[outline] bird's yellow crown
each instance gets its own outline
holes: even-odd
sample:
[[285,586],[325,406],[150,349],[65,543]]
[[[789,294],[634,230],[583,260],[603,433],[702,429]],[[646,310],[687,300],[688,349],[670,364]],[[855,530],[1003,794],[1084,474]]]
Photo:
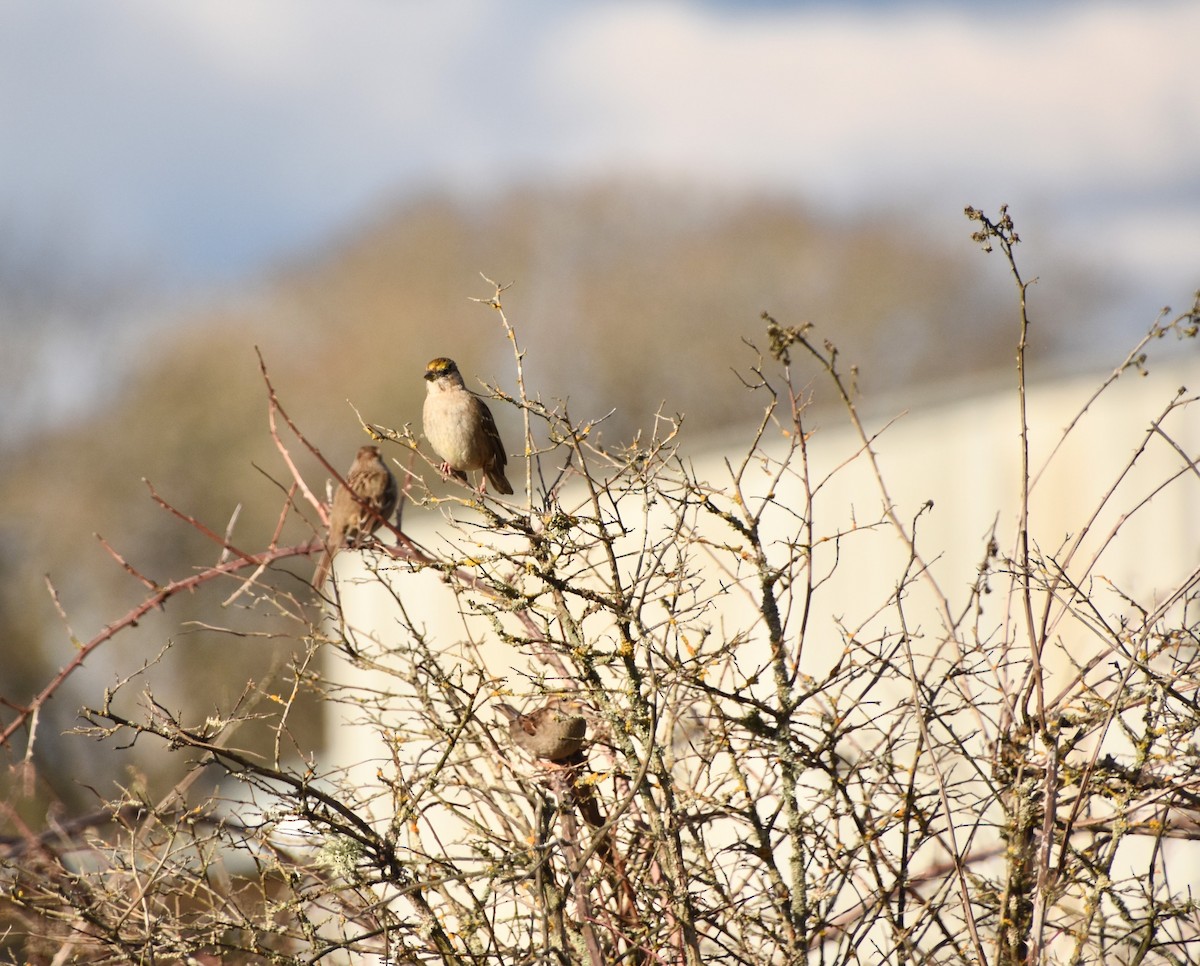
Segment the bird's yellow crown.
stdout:
[[426,366],[425,377],[428,380],[436,379],[448,373],[457,371],[456,363],[451,359],[444,357],[439,357],[430,361]]

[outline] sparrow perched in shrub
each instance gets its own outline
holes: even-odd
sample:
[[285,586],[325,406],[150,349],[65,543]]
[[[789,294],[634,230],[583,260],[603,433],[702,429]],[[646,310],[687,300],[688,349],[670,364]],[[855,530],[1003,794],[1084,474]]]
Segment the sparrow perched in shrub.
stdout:
[[442,461],[441,470],[444,476],[452,475],[465,482],[468,471],[481,470],[488,484],[501,494],[510,494],[514,491],[504,472],[507,456],[491,411],[483,400],[466,388],[461,374],[455,362],[448,358],[438,357],[428,363],[424,377],[427,383],[427,393],[423,410],[424,433],[434,451]]
[[569,758],[584,748],[587,726],[586,719],[578,713],[580,706],[579,702],[571,699],[553,699],[543,707],[525,715],[507,703],[498,703],[497,707],[509,720],[509,732],[515,744],[534,757],[556,762]]
[[345,484],[339,486],[333,497],[326,549],[317,567],[313,581],[314,586],[320,590],[328,576],[333,556],[347,543],[353,544],[376,531],[395,509],[398,497],[397,482],[381,457],[379,447],[367,444],[359,449],[355,460],[347,474]]

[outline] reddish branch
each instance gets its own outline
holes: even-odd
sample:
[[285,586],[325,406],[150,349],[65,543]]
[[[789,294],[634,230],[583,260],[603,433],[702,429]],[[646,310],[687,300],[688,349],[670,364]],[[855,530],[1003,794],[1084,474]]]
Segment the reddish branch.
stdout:
[[[299,546],[274,548],[259,554],[244,554],[238,550],[238,557],[185,578],[158,587],[156,591],[120,618],[109,624],[87,642],[80,644],[78,652],[25,707],[17,708],[17,715],[0,733],[0,745],[6,744],[14,733],[22,727],[49,700],[68,677],[81,667],[94,651],[124,629],[135,626],[141,618],[181,592],[192,591],[216,578],[236,573],[247,567],[257,567],[293,556],[309,555],[315,548],[311,542]],[[224,545],[223,539],[215,538]]]

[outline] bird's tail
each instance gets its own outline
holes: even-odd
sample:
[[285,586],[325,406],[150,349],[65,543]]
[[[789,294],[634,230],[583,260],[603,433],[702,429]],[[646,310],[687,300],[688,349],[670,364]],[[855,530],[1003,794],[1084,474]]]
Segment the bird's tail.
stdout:
[[512,495],[513,489],[502,470],[484,470],[485,476],[489,485],[497,492],[504,495]]

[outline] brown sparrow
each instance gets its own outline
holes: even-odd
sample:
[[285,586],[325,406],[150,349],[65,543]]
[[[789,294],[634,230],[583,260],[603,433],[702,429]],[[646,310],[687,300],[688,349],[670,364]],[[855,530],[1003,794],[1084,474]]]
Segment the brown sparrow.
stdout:
[[572,699],[552,699],[543,707],[528,714],[523,714],[507,703],[498,703],[497,707],[509,720],[509,732],[515,744],[534,757],[556,762],[572,757],[584,748],[587,726],[586,719],[578,713],[581,707],[580,702]]
[[587,727],[586,719],[579,713],[583,705],[578,700],[567,698],[556,698],[550,700],[545,706],[528,714],[522,714],[506,703],[498,703],[497,707],[509,720],[509,733],[515,744],[532,756],[571,769],[569,781],[570,793],[585,821],[594,828],[600,827],[604,821],[594,790],[590,784],[576,781],[579,770],[586,770],[586,757],[583,752]]
[[438,357],[428,363],[424,377],[427,382],[427,394],[423,409],[423,426],[425,435],[435,452],[443,460],[440,468],[443,476],[452,475],[464,482],[468,480],[467,471],[481,470],[486,481],[502,495],[514,492],[504,472],[507,456],[491,411],[483,400],[466,388],[460,371],[453,359]]
[[313,585],[318,589],[322,587],[329,573],[333,556],[348,542],[352,543],[375,532],[395,509],[398,497],[396,480],[382,459],[378,446],[368,445],[361,447],[346,477],[346,483],[338,487],[333,497],[326,549],[314,574]]

